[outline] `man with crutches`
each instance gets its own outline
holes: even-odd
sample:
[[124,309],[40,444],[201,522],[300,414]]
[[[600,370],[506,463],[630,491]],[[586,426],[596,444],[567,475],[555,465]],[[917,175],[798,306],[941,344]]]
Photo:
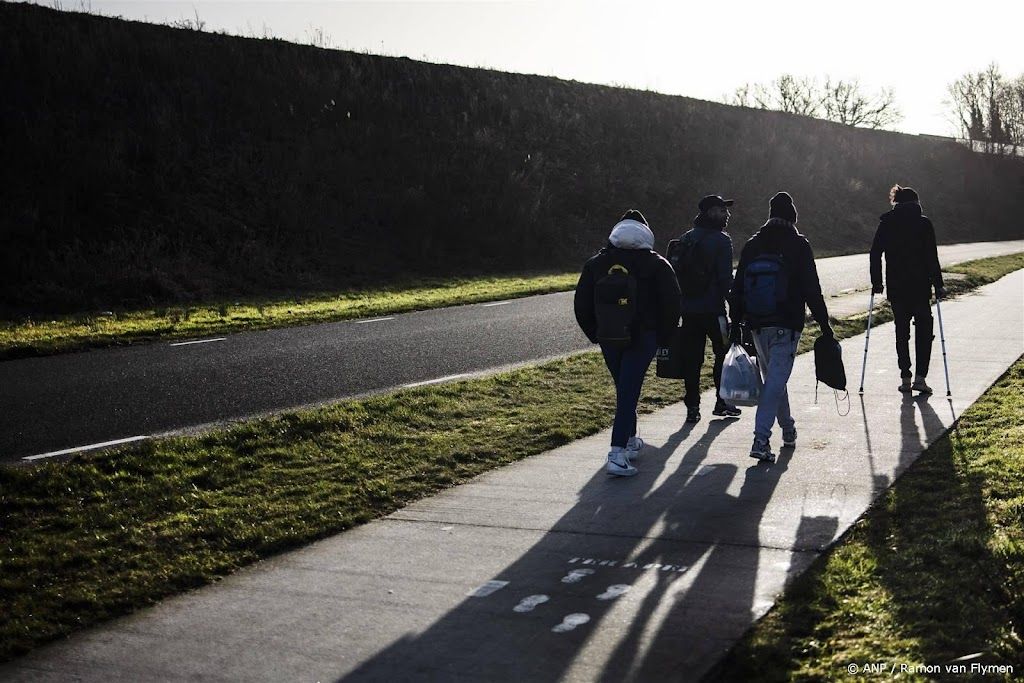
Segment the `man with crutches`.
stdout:
[[[934,228],[930,220],[923,215],[918,193],[911,188],[895,185],[890,191],[891,210],[881,216],[870,253],[870,274],[872,286],[872,304],[875,295],[883,292],[881,257],[885,254],[888,297],[894,316],[897,358],[901,376],[899,391],[907,393],[917,391],[923,394],[931,394],[932,390],[926,382],[934,336],[930,301],[933,286],[937,300],[943,298],[945,294],[938,257]],[[912,372],[909,346],[911,319],[915,327],[916,372]]]

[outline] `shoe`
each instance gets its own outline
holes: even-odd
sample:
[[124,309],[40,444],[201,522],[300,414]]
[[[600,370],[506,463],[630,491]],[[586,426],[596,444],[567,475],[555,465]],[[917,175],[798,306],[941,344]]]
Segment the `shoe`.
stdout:
[[770,462],[768,463],[775,462],[775,455],[771,450],[768,441],[762,441],[755,439],[749,454],[751,457],[761,461]]
[[788,447],[790,448],[795,447],[797,438],[797,431],[795,427],[788,429],[783,429],[782,434],[782,443],[783,447]]
[[693,424],[699,422],[701,418],[699,407],[687,407],[687,416],[685,422]]
[[917,391],[923,394],[932,394],[933,392],[932,388],[928,386],[926,382],[924,377],[917,376],[911,386],[914,391]]
[[627,458],[631,461],[639,457],[641,450],[645,447],[645,443],[643,439],[637,436],[630,437],[625,448]]
[[740,409],[730,404],[723,402],[717,404],[713,411],[713,415],[717,416],[732,417],[738,417],[743,413]]
[[639,471],[630,463],[625,449],[614,449],[607,454],[606,473],[609,475],[626,477],[636,475]]
[[897,388],[900,392],[907,393],[911,392],[912,388],[912,382],[910,377],[906,377],[902,379],[901,385]]

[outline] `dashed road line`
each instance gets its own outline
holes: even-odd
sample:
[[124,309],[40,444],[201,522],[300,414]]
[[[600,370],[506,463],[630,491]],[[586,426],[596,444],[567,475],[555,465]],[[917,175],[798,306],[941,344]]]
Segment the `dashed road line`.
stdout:
[[512,303],[511,299],[506,301],[494,302],[490,303],[482,304],[483,307],[489,307],[506,305]]
[[140,435],[131,437],[98,443],[66,449],[31,456],[23,457],[22,460],[31,461],[52,457],[98,449],[110,446],[128,443],[152,438],[147,435]]
[[362,320],[354,321],[356,325],[357,324],[363,324],[393,320],[395,316],[391,316],[387,317],[383,317],[371,319]]
[[193,340],[181,342],[171,343],[168,345],[173,346],[181,346],[188,345],[201,344],[215,342],[225,341],[227,339],[224,337],[220,337],[218,338],[214,338],[197,340]]
[[452,380],[471,376],[471,373],[460,373],[439,378],[402,385],[403,388],[411,388],[433,384],[444,382]]

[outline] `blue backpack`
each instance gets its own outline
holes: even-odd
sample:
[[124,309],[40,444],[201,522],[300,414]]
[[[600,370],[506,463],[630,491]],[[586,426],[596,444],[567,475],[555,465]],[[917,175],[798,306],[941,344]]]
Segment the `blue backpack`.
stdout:
[[789,286],[788,270],[781,254],[767,253],[758,256],[751,260],[744,273],[744,305],[746,313],[754,323],[776,322],[781,315],[782,304],[787,298]]

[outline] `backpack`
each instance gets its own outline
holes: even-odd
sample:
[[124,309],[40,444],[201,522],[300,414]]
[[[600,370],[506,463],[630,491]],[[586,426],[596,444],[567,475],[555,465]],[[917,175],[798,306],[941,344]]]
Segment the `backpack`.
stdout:
[[781,305],[787,298],[789,286],[788,270],[781,254],[767,253],[756,256],[750,261],[744,273],[744,309],[753,323],[774,322],[781,314]]
[[816,381],[821,382],[836,390],[845,391],[847,382],[844,364],[842,358],[842,350],[840,344],[832,337],[826,337],[822,336],[814,341],[814,357]]
[[671,240],[668,246],[667,258],[672,266],[680,286],[681,293],[686,296],[695,296],[700,295],[707,291],[712,281],[712,270],[709,263],[704,259],[698,247],[706,236],[698,239],[693,237]]
[[631,328],[637,313],[637,279],[622,263],[615,263],[608,269],[607,273],[597,280],[594,291],[594,307],[597,324],[597,340],[602,345],[620,349],[629,346],[632,339]]

